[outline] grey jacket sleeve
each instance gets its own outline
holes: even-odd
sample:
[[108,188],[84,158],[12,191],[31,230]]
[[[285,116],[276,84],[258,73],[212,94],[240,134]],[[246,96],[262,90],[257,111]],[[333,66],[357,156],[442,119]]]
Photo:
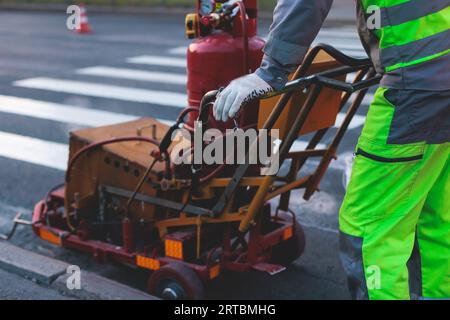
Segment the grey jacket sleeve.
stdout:
[[264,48],[264,56],[260,68],[256,69],[256,74],[277,90],[282,88],[288,80],[288,76],[301,63],[311,44],[317,35],[331,7],[333,0],[278,0],[276,7],[274,11],[273,22],[270,28],[268,39]]

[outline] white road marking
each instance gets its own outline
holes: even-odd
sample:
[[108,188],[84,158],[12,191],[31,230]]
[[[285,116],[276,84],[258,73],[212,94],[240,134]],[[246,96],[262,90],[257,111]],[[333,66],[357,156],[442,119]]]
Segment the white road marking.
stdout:
[[187,107],[187,96],[184,94],[165,91],[150,90],[100,84],[88,82],[65,80],[52,78],[38,77],[15,81],[14,86],[36,89],[48,90],[58,92],[62,92],[81,95],[137,102],[154,104],[182,108]]
[[[12,159],[26,162],[59,170],[63,171],[67,168],[69,148],[68,144],[59,143],[11,133],[0,131],[0,156]],[[307,142],[297,140],[289,151],[303,151],[307,145]],[[315,148],[320,149],[325,148],[325,145],[320,144]],[[334,167],[335,162],[332,162],[331,167]],[[341,170],[341,168],[337,167],[335,168]]]
[[357,31],[352,31],[348,29],[323,29],[319,32],[318,37],[324,37],[339,38],[351,40],[358,40],[359,38]]
[[116,78],[136,80],[152,82],[173,84],[180,85],[186,85],[187,81],[186,75],[174,73],[147,71],[138,70],[123,68],[118,68],[103,66],[93,66],[95,67],[90,67],[76,70],[76,73],[79,74],[95,76]]
[[[36,138],[9,133],[0,131],[0,156],[44,166],[59,170],[65,170],[67,166],[69,148],[67,144],[60,143],[38,139]],[[292,146],[291,151],[300,151],[305,149],[308,143],[304,141],[296,140]],[[324,144],[318,144],[317,149],[325,148]]]
[[[124,122],[136,120],[139,116],[100,110],[84,108],[76,106],[55,103],[11,96],[0,95],[0,112],[2,112],[42,119],[69,123],[89,127],[93,127],[116,124]],[[157,120],[168,125],[171,125],[175,122],[158,118]]]
[[68,145],[60,143],[38,139],[36,138],[9,133],[0,131],[0,156],[31,163],[59,170],[65,170],[68,162],[68,152],[69,150]]
[[[365,116],[358,115],[354,115],[349,125],[348,129],[354,129],[359,127],[364,124],[365,120]],[[335,127],[337,127],[341,125],[344,119],[346,114],[342,112],[337,114],[336,125]]]
[[170,54],[177,55],[186,55],[187,51],[187,46],[178,46],[180,47],[175,47],[168,50],[169,55]]
[[185,58],[176,58],[159,56],[155,56],[143,55],[144,56],[131,57],[126,60],[128,63],[141,64],[156,65],[163,66],[176,67],[180,67],[184,68],[187,66],[187,62]]
[[[344,43],[346,44],[340,43],[335,45],[337,46],[335,47],[340,48],[338,49],[342,51],[345,50],[361,52],[364,52],[364,49],[361,44],[352,44]],[[317,44],[320,41],[316,41]],[[323,41],[322,42],[323,44]]]
[[373,102],[374,98],[374,94],[370,93],[367,93],[364,98],[363,103],[364,104],[369,105]]
[[[292,145],[290,149],[290,152],[294,152],[301,151],[305,150],[308,144],[308,141],[296,140]],[[316,146],[316,149],[322,149],[326,148],[326,145],[321,143]]]

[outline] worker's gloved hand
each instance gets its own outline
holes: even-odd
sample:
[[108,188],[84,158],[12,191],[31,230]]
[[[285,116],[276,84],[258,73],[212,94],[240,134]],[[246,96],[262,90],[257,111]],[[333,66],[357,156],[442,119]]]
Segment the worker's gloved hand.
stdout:
[[213,108],[213,115],[216,120],[226,122],[229,118],[233,118],[243,105],[248,102],[248,101],[261,96],[269,92],[273,91],[273,88],[267,83],[255,74],[253,73],[239,78],[232,81],[223,91],[219,93]]

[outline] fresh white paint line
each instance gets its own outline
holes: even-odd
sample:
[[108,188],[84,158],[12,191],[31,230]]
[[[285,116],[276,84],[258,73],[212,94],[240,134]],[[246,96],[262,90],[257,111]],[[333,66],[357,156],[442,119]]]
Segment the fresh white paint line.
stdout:
[[0,156],[35,164],[59,170],[65,170],[68,162],[68,145],[39,139],[0,131]]
[[[370,93],[367,93],[364,98],[362,102],[362,105],[367,105],[367,106],[371,104],[373,102],[374,98],[374,94]],[[354,97],[356,97],[355,95]]]
[[[350,121],[349,129],[354,129],[359,127],[364,124],[365,120],[365,116],[358,115],[354,115],[351,122]],[[344,119],[346,114],[344,113],[338,113],[336,121],[336,126],[340,126],[342,123]]]
[[364,51],[364,49],[361,44],[348,44],[340,43],[335,45],[340,50],[358,51]]
[[[0,156],[12,159],[26,162],[59,170],[66,170],[68,159],[68,154],[69,148],[67,144],[58,143],[20,135],[0,131]],[[305,149],[307,145],[307,142],[297,140],[293,145],[290,151],[301,151]],[[324,144],[318,144],[317,149],[325,148]]]
[[356,77],[356,73],[354,72],[352,73],[347,74],[346,81],[349,82],[353,83]]
[[51,78],[39,77],[15,81],[13,85],[21,87],[46,90],[97,97],[114,99],[137,102],[154,104],[182,108],[187,106],[187,96],[183,94],[165,91],[150,90],[100,84],[88,82],[75,81]]
[[184,68],[187,66],[187,62],[185,58],[176,58],[159,56],[155,56],[143,55],[144,56],[131,57],[126,60],[128,63],[141,64],[155,65],[164,66],[180,67]]
[[110,112],[60,104],[16,97],[0,95],[0,112],[9,113],[43,119],[70,123],[85,126],[100,126],[114,124],[122,122],[131,121],[136,119],[139,117],[134,116]]
[[351,39],[358,39],[358,35],[356,31],[351,31],[347,29],[342,30],[338,29],[322,29],[319,33],[319,37],[323,36],[326,37],[342,38]]
[[[0,95],[0,112],[2,112],[42,119],[63,122],[89,127],[94,127],[114,124],[136,120],[140,116],[112,112],[94,109],[83,108],[77,106],[61,104],[18,97]],[[168,125],[171,125],[175,122],[158,118],[157,120]]]
[[[309,142],[308,141],[296,140],[292,145],[290,149],[291,152],[301,151],[305,150]],[[316,149],[322,149],[326,148],[326,145],[324,144],[319,143],[316,147]]]
[[143,81],[172,84],[181,85],[186,85],[187,81],[186,75],[174,73],[156,72],[150,71],[146,71],[123,68],[118,68],[103,66],[93,66],[95,67],[90,67],[76,70],[76,73],[79,74],[95,76],[116,78],[136,80]]
[[169,54],[178,55],[186,55],[187,51],[187,46],[178,46],[180,47],[175,47],[168,50]]
[[372,93],[367,93],[365,96],[366,99],[370,100],[370,104],[372,102],[374,98],[374,94]]
[[314,42],[318,42],[327,43],[333,44],[337,46],[342,45],[350,45],[362,47],[362,44],[359,38],[351,38],[343,39],[338,37],[332,36],[324,36],[319,34],[316,38]]

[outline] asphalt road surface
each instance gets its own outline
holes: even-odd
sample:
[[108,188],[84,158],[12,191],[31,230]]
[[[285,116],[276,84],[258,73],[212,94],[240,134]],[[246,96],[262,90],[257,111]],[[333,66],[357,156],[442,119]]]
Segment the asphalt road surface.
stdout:
[[[141,116],[150,116],[169,121],[174,120],[185,104],[185,50],[188,43],[184,36],[184,17],[172,15],[163,16],[89,15],[94,34],[79,35],[67,30],[65,26],[66,13],[0,12],[0,122],[0,230],[6,230],[12,217],[19,210],[29,215],[35,203],[41,199],[49,188],[62,182],[67,161],[69,130],[124,121]],[[306,253],[286,271],[274,276],[257,273],[228,275],[212,284],[208,296],[218,299],[345,299],[348,295],[337,254],[337,212],[344,193],[342,178],[345,161],[351,154],[365,117],[370,96],[364,103],[352,123],[339,151],[340,156],[327,173],[319,192],[306,204],[299,193],[294,194],[293,205],[306,230],[307,244]],[[79,265],[82,269],[93,271],[143,290],[146,286],[147,273],[118,266],[97,265],[89,256],[54,247],[36,238],[28,228],[21,227],[12,242],[25,248]],[[316,42],[331,43],[353,56],[365,56],[353,26],[341,26],[324,28]],[[260,21],[260,36],[267,35],[269,21]],[[300,149],[305,143],[300,141],[295,145]]]

